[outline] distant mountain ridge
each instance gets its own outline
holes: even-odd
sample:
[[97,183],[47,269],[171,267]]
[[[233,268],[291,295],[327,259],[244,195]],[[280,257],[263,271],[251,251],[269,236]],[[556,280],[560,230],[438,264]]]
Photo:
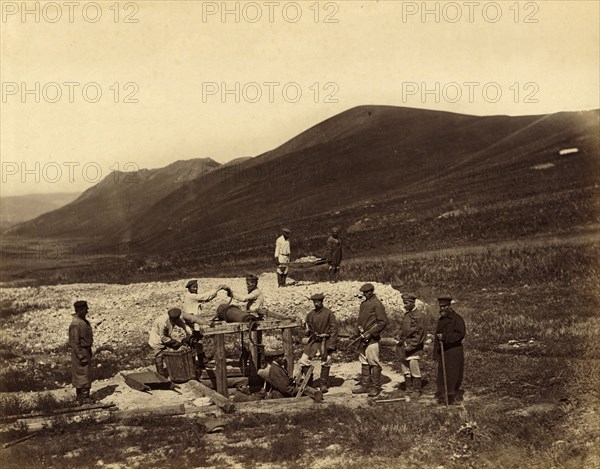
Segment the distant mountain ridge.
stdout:
[[107,239],[117,229],[145,211],[153,204],[189,181],[202,178],[207,174],[222,166],[210,158],[198,158],[189,160],[179,160],[165,167],[156,169],[143,169],[133,172],[112,172],[97,184],[84,192],[75,200],[60,209],[46,213],[33,220],[7,230],[8,235],[16,234],[20,235],[24,233],[45,238],[90,238]]
[[46,194],[30,194],[19,196],[14,196],[0,197],[0,230],[33,219],[42,214],[59,208],[75,200],[81,194],[77,193],[50,193]]
[[[524,210],[518,217],[529,216],[530,203],[543,208],[545,199],[550,213],[563,192],[581,191],[568,210],[575,222],[583,204],[591,204],[588,193],[594,190],[593,174],[597,174],[600,144],[598,133],[600,111],[572,112],[538,116],[475,116],[388,106],[359,106],[321,122],[273,150],[252,158],[244,158],[223,166],[211,160],[179,161],[162,169],[139,171],[137,184],[111,184],[108,177],[68,206],[13,228],[12,235],[60,237],[94,236],[104,244],[128,243],[135,252],[160,255],[196,249],[200,255],[218,255],[268,245],[282,225],[291,225],[298,245],[310,243],[310,238],[327,231],[333,225],[361,227],[351,235],[369,247],[368,230],[387,230],[391,244],[409,238],[407,220],[420,225],[422,242],[436,233],[439,214],[469,205],[467,212],[482,214],[472,227],[464,221],[454,229],[461,236],[473,236],[497,222],[498,210]],[[582,151],[571,159],[558,156],[559,149],[577,145]],[[549,165],[546,172],[530,169],[538,164]],[[594,214],[586,212],[586,220]],[[534,220],[540,230],[545,228]]]

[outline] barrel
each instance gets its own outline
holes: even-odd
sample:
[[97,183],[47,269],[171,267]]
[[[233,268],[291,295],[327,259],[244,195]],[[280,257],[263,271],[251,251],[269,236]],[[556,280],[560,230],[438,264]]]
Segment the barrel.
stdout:
[[196,369],[194,361],[194,351],[191,349],[186,347],[175,351],[168,351],[164,352],[164,360],[166,365],[170,380],[177,383],[185,382],[196,378]]

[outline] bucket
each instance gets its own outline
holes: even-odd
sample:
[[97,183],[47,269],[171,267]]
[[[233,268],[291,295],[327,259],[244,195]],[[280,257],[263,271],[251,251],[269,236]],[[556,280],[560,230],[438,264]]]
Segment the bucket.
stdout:
[[196,378],[196,369],[194,361],[194,351],[191,349],[186,347],[175,351],[166,351],[163,355],[169,376],[171,381],[179,383],[185,382]]

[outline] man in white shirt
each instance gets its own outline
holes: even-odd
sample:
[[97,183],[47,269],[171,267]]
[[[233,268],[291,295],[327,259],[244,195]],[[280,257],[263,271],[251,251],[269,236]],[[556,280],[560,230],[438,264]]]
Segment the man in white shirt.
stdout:
[[194,279],[186,283],[187,291],[184,296],[184,300],[183,311],[185,315],[191,315],[193,316],[199,313],[202,309],[202,304],[213,300],[217,295],[220,290],[228,290],[227,285],[219,285],[216,290],[203,293],[198,293],[198,280]]
[[288,272],[288,265],[291,260],[291,253],[289,237],[291,231],[287,228],[283,228],[281,237],[277,238],[274,257],[277,267],[278,287],[285,287],[286,283],[286,279]]

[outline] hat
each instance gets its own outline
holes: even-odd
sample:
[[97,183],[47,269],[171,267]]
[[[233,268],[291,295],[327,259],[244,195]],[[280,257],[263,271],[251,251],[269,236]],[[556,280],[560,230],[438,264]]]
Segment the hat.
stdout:
[[259,280],[257,276],[252,274],[246,276],[246,282],[256,283]]
[[416,300],[416,296],[412,294],[408,293],[406,293],[401,295],[402,299],[406,301],[414,301]]
[[186,287],[187,288],[189,289],[191,287],[198,284],[198,281],[196,279],[192,279],[187,282]]
[[321,293],[316,293],[311,296],[310,299],[314,301],[316,300],[320,300],[322,301],[324,299],[324,295]]
[[177,308],[173,308],[168,311],[168,316],[173,319],[178,318],[180,317],[182,313],[181,309]]
[[288,228],[284,228],[283,227],[282,232],[287,234],[291,234],[291,230]]
[[360,287],[360,291],[363,292],[373,291],[374,290],[374,286],[370,283],[366,283]]
[[438,301],[440,306],[443,306],[450,305],[452,301],[452,297],[451,297],[447,295],[445,296],[441,296],[437,298]]
[[75,301],[74,305],[75,313],[81,311],[85,309],[86,310],[88,309],[88,305],[86,301],[80,300],[76,301]]
[[265,350],[264,355],[267,358],[275,358],[284,356],[284,351],[281,349],[277,349],[273,350]]

